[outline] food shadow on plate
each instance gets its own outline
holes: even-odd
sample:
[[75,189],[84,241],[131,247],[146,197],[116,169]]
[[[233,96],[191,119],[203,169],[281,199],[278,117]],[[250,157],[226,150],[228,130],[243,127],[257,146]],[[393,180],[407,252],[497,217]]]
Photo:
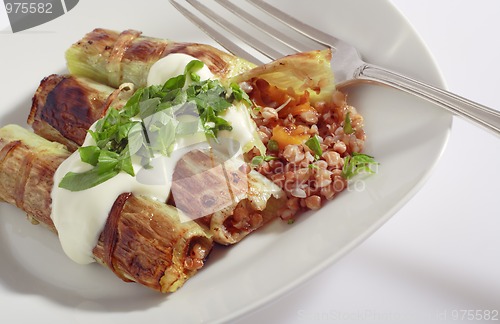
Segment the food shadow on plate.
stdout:
[[[228,245],[215,244],[208,258],[204,267],[202,268],[200,273],[207,269],[209,269],[212,265],[217,264],[223,260],[228,258],[232,258],[231,254],[238,254],[238,249],[242,248],[248,244],[257,252],[259,251],[258,245],[259,245],[261,241],[267,241],[271,236],[278,235],[282,235],[290,226],[284,221],[278,218],[277,218],[264,225],[264,226],[251,233],[236,244]],[[298,217],[298,222],[301,217],[306,215],[302,215]]]
[[[206,265],[199,274],[186,283],[186,287],[182,287],[179,292],[172,294],[160,294],[134,283],[125,283],[114,276],[112,272],[96,264],[80,265],[73,262],[63,253],[56,235],[52,233],[42,225],[31,225],[22,211],[18,211],[14,206],[0,203],[0,214],[2,218],[0,225],[0,256],[2,263],[0,270],[0,290],[7,291],[13,295],[38,295],[56,304],[69,308],[73,308],[90,313],[109,312],[115,312],[120,313],[154,308],[185,290],[188,295],[193,292],[189,287],[190,283],[202,276],[205,271],[209,271],[212,266],[217,265],[212,271],[217,272],[222,261],[234,259],[228,255],[237,256],[239,247],[247,249],[243,246],[253,245],[269,236],[280,235],[290,227],[284,222],[277,219],[255,232],[238,244],[227,246],[217,245],[211,253]],[[257,254],[259,249],[252,248]],[[236,257],[236,264],[241,264]]]
[[[60,305],[67,307],[91,311],[124,312],[147,309],[158,306],[168,295],[160,294],[134,283],[126,283],[115,277],[112,272],[97,264],[81,265],[72,262],[62,251],[57,237],[42,225],[33,225],[28,222],[24,214],[12,206],[1,203],[0,208],[0,214],[2,218],[0,225],[0,256],[2,263],[0,270],[0,290],[8,291],[12,294],[38,295]],[[91,307],[99,304],[99,308]]]
[[27,96],[22,98],[19,102],[12,107],[5,107],[5,111],[0,118],[0,126],[4,126],[10,124],[15,124],[20,125],[23,127],[27,127],[27,119],[30,111],[31,103],[31,97]]

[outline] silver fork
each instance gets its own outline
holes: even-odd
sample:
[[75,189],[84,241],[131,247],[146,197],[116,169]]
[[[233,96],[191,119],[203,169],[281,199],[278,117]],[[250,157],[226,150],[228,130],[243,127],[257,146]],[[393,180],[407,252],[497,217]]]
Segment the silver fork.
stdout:
[[187,2],[199,12],[239,39],[271,60],[277,59],[293,52],[303,52],[328,47],[332,48],[333,55],[332,66],[337,86],[341,87],[359,81],[373,82],[387,85],[425,99],[460,116],[465,118],[499,136],[500,136],[500,112],[469,100],[457,95],[389,70],[363,61],[356,48],[346,42],[302,22],[262,0],[247,0],[247,2],[271,16],[275,18],[283,24],[314,41],[315,45],[311,46],[298,41],[249,12],[235,5],[229,0],[214,0],[220,5],[286,46],[288,50],[280,50],[277,45],[272,47],[240,28],[212,10],[200,1],[196,0],[169,0],[174,7],[213,39],[230,52],[257,64],[262,64],[263,62],[207,23],[192,11],[186,8],[181,2]]

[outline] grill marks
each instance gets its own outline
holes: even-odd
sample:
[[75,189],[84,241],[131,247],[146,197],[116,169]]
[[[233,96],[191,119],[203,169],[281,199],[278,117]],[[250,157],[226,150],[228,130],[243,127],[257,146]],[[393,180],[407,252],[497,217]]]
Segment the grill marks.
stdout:
[[52,230],[56,231],[50,217],[50,192],[53,185],[53,175],[58,166],[70,154],[61,147],[63,146],[51,144],[43,148],[43,142],[36,141],[30,144],[26,142],[26,136],[32,137],[34,134],[27,132],[16,138],[11,132],[13,127],[9,126],[8,130],[0,129],[0,199],[17,207],[25,211],[29,216],[42,223],[48,226]]
[[223,76],[227,74],[230,70],[229,58],[227,58],[225,53],[216,51],[213,48],[203,44],[191,43],[174,43],[167,47],[162,56],[165,56],[171,53],[181,53],[185,54],[190,55],[205,63],[210,70],[213,74]]
[[116,42],[112,48],[108,60],[108,68],[109,76],[108,78],[112,85],[119,85],[123,79],[123,67],[121,63],[127,50],[132,43],[141,33],[137,31],[130,30],[126,30],[120,34]]
[[[163,292],[173,291],[200,268],[193,266],[190,261],[199,249],[207,252],[201,256],[205,259],[212,248],[212,240],[193,222],[181,223],[175,216],[178,211],[174,208],[147,198],[124,193],[115,201],[104,229],[100,236],[98,244],[92,252],[120,278],[125,281],[134,281]],[[204,259],[198,261],[203,263]]]
[[149,61],[153,58],[157,60],[162,57],[165,56],[164,52],[169,43],[168,41],[160,40],[152,38],[144,37],[139,38],[129,44],[124,56],[122,57],[122,61],[134,62],[137,61],[142,61],[144,62]]
[[[2,170],[5,162],[6,160],[13,151],[21,145],[22,145],[22,141],[11,141],[13,142],[9,142],[2,147],[0,151],[0,170]],[[18,199],[16,198],[17,194],[16,196],[15,194],[14,201],[17,207],[19,207],[18,203]],[[5,187],[3,186],[0,187],[3,192],[7,191]],[[0,139],[0,145],[2,145],[2,139]],[[2,182],[1,180],[0,185],[3,185],[3,180]],[[16,192],[19,190],[13,190]],[[16,186],[19,187],[19,184]],[[0,199],[1,202],[3,200],[1,199]]]
[[68,77],[62,79],[53,90],[48,95],[44,106],[41,111],[41,119],[60,131],[63,136],[80,144],[81,138],[85,136],[87,131],[95,120],[101,113],[105,102],[104,98],[94,97],[96,96],[89,97],[87,89],[83,87],[72,77]]
[[25,194],[27,182],[31,174],[31,171],[35,157],[34,153],[29,152],[26,156],[24,162],[21,166],[19,171],[19,175],[20,179],[17,187],[15,191],[15,195],[16,205],[19,208],[24,209]]
[[110,50],[116,41],[119,34],[115,32],[111,32],[105,29],[99,28],[95,28],[92,32],[87,34],[84,39],[83,39],[76,44],[79,46],[90,46],[97,51],[101,51]]
[[[133,30],[126,30],[120,33],[106,29],[98,28],[85,35],[86,36],[72,47],[81,48],[81,51],[93,55],[100,56],[95,58],[97,65],[103,64],[103,69],[105,67],[107,76],[103,75],[102,76],[110,86],[117,87],[122,83],[127,82],[134,82],[137,87],[141,87],[145,86],[146,78],[148,71],[155,62],[171,53],[181,53],[190,55],[205,63],[211,72],[221,77],[225,77],[227,74],[232,72],[231,62],[236,58],[209,45],[194,43],[181,43],[163,39],[141,36],[141,32]],[[131,71],[140,66],[144,74],[139,76],[137,71]],[[138,74],[129,80],[129,73]]]
[[33,128],[36,133],[50,140],[59,142],[66,145],[72,151],[83,144],[87,131],[94,122],[102,116],[113,102],[116,96],[113,96],[114,89],[106,86],[97,86],[89,80],[72,76],[63,76],[54,74],[47,77],[42,80],[33,98],[31,110],[28,122]]
[[16,206],[21,209],[24,209],[24,199],[27,181],[31,173],[31,170],[35,156],[33,153],[29,152],[27,147],[25,147],[21,141],[13,141],[4,146],[0,151],[0,169],[5,160],[10,156],[8,155],[13,155],[15,150],[21,148],[23,148],[29,153],[25,155],[24,162],[19,167],[18,171],[17,176],[19,180],[15,182],[15,187],[13,191],[13,198]]
[[113,261],[114,260],[113,256],[118,238],[118,227],[119,219],[125,204],[130,197],[132,193],[124,193],[119,196],[114,203],[107,219],[106,224],[103,231],[101,236],[103,243],[104,252],[103,259],[104,263],[120,278],[125,281],[131,281],[123,276],[121,272],[116,271]]
[[247,175],[245,168],[239,168],[235,161],[228,160],[228,157],[220,154],[213,150],[200,150],[196,149],[185,154],[177,163],[172,178],[172,202],[178,208],[194,219],[206,216],[235,205],[241,198],[246,196],[248,189]]

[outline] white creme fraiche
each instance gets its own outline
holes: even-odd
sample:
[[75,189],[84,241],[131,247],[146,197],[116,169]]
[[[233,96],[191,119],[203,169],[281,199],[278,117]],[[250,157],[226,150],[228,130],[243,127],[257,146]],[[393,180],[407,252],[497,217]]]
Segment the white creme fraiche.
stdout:
[[[196,138],[188,139],[184,138],[175,144],[175,148],[170,157],[161,156],[152,160],[153,169],[143,168],[138,158],[132,157],[133,166],[136,176],[131,176],[123,171],[114,177],[92,188],[83,191],[73,192],[58,186],[63,177],[69,172],[81,173],[91,169],[91,165],[81,161],[78,151],[75,152],[59,166],[54,176],[54,185],[51,193],[52,203],[51,218],[58,232],[59,240],[66,255],[75,262],[81,264],[87,264],[95,262],[92,252],[98,241],[100,234],[104,228],[110,211],[117,197],[123,193],[131,193],[135,195],[147,196],[162,202],[166,201],[170,192],[172,177],[176,163],[187,151],[196,148],[208,148],[208,142],[201,140],[198,133]],[[220,131],[219,137],[229,138],[240,143],[236,154],[250,150],[254,146],[263,145],[258,137],[256,125],[251,118],[245,106],[240,104],[229,107],[221,117],[225,119],[234,126],[232,131]],[[171,78],[184,73],[185,66],[195,58],[188,55],[175,53],[164,57],[153,65],[148,76],[148,85],[162,84]],[[203,80],[215,77],[205,65],[198,73]],[[83,146],[95,145],[93,138],[88,134]]]
[[[184,70],[187,64],[193,60],[197,59],[187,54],[179,53],[172,53],[162,58],[153,64],[148,74],[147,81],[147,86],[164,84],[167,80],[178,75],[184,74]],[[196,73],[200,76],[200,80],[214,79],[214,76],[210,70],[206,65]]]
[[[123,193],[131,193],[150,197],[165,202],[170,190],[170,181],[159,181],[154,184],[143,179],[157,179],[163,173],[171,173],[174,167],[172,159],[161,168],[145,169],[133,159],[133,166],[136,174],[143,175],[141,180],[122,171],[114,177],[94,187],[82,191],[74,192],[61,188],[57,185],[68,172],[80,173],[92,169],[91,165],[81,161],[78,150],[60,165],[54,176],[54,186],[51,193],[52,203],[51,217],[58,232],[59,239],[66,255],[76,262],[82,264],[87,264],[95,261],[92,252],[106,223],[110,210],[118,196]],[[83,146],[95,145],[93,138],[88,135]],[[149,172],[155,175],[145,175]]]

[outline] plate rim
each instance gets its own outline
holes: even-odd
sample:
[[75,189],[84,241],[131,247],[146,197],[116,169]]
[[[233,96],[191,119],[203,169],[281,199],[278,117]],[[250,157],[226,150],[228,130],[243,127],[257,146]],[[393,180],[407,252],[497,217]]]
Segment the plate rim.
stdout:
[[[427,170],[424,177],[420,179],[420,181],[414,185],[412,190],[405,194],[405,198],[400,200],[371,228],[336,254],[331,256],[313,269],[297,278],[286,286],[277,290],[272,294],[256,302],[250,304],[245,307],[238,310],[232,311],[218,319],[214,320],[216,322],[226,322],[247,315],[269,303],[277,300],[293,290],[304,284],[312,277],[333,264],[365,240],[393,216],[416,194],[429,178],[434,170],[436,165],[440,160],[443,153],[446,148],[452,127],[453,116],[449,114],[447,127],[445,137],[440,145],[440,150],[438,156],[434,159],[432,164]],[[418,42],[418,44],[427,55],[433,70],[437,78],[436,82],[441,86],[446,87],[445,82],[432,54],[423,40],[406,18],[395,6],[390,0],[383,0],[382,4],[393,9],[407,25]]]

